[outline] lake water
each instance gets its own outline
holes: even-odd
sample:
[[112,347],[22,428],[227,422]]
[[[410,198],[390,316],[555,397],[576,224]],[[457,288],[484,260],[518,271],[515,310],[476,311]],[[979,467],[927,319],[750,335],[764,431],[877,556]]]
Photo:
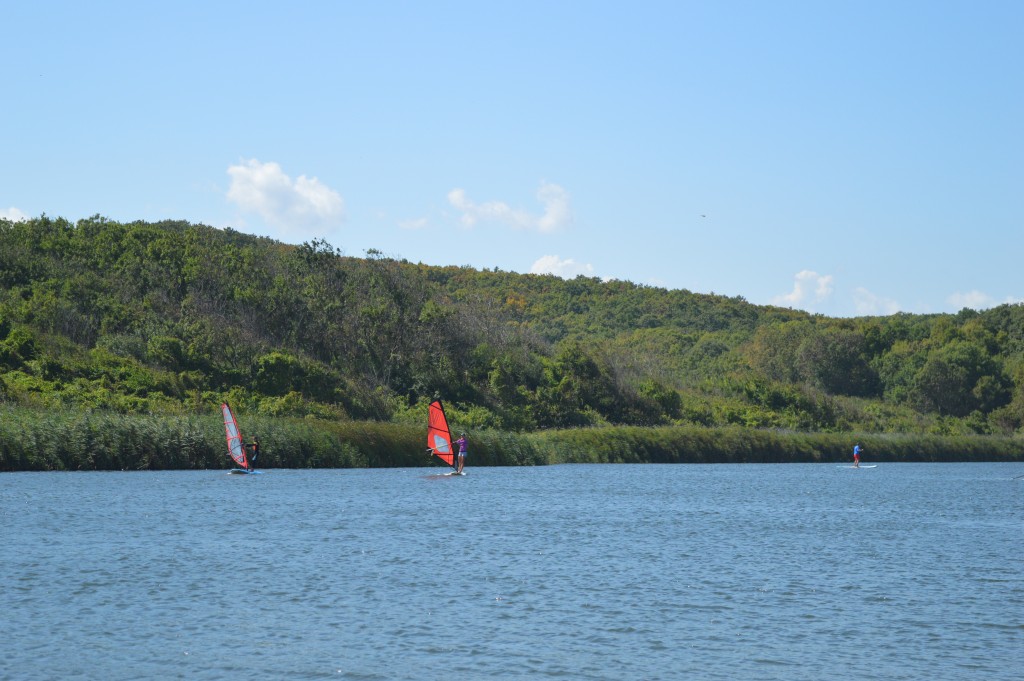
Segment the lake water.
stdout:
[[464,478],[434,476],[440,469],[344,470],[270,470],[259,476],[230,476],[219,471],[0,474],[0,647],[1,679],[678,679],[954,679],[1017,680],[1024,674],[1024,484],[1022,464],[882,464],[872,470],[854,470],[833,465],[571,465],[530,468],[470,468]]

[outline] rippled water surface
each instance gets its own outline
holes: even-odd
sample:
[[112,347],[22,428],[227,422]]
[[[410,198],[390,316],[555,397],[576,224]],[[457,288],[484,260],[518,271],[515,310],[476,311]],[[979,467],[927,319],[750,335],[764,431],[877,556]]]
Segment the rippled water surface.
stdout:
[[0,646],[0,679],[673,679],[1019,679],[1024,668],[1024,486],[1021,464],[882,464],[874,470],[851,470],[832,465],[576,465],[530,468],[472,468],[463,479],[430,475],[438,469],[269,471],[260,476],[229,476],[220,471],[0,474]]

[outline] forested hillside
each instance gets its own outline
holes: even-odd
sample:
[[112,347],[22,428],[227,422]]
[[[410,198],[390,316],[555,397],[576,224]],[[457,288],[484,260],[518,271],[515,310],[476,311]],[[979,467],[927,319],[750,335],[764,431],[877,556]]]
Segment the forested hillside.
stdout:
[[853,431],[952,434],[1021,432],[1024,421],[1024,307],[1018,304],[956,314],[832,319],[785,309],[752,305],[738,299],[579,277],[573,280],[457,267],[432,267],[394,260],[376,252],[353,258],[323,241],[294,246],[237,232],[181,222],[123,224],[95,217],[74,223],[45,216],[22,222],[0,221],[0,400],[19,405],[162,414],[209,413],[224,398],[252,414],[421,422],[423,402],[440,395],[465,426],[517,431],[605,424],[651,425],[696,424],[836,432]]

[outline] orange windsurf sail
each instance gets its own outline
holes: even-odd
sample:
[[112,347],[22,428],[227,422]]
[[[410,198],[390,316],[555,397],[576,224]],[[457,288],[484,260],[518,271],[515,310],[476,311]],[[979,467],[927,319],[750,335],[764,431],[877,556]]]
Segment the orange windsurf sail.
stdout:
[[453,466],[454,458],[452,440],[443,406],[440,400],[435,400],[429,404],[428,413],[427,445],[433,454],[450,466]]

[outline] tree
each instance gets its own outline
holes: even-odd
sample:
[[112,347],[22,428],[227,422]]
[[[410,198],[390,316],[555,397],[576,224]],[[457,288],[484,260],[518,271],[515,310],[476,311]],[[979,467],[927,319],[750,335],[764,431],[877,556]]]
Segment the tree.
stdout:
[[809,335],[801,342],[797,352],[798,374],[810,383],[832,394],[867,397],[878,393],[878,375],[870,366],[864,351],[865,339],[859,332],[828,328]]
[[942,415],[963,417],[984,406],[990,409],[1006,404],[1010,399],[1009,381],[1001,369],[982,347],[974,343],[961,340],[954,340],[931,351],[926,361],[913,379],[912,396],[917,407],[923,411],[935,411]]

